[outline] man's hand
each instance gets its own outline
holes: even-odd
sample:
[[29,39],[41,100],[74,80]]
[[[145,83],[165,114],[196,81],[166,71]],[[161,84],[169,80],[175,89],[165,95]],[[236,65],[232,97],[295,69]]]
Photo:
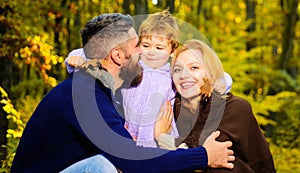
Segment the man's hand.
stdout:
[[170,133],[172,128],[171,123],[172,123],[173,115],[172,107],[170,101],[165,102],[167,103],[163,103],[160,109],[160,110],[157,121],[155,123],[154,133],[155,139],[157,139],[159,138],[161,134],[168,134]]
[[213,132],[206,140],[203,145],[206,149],[208,157],[208,166],[214,168],[227,168],[231,169],[234,167],[233,163],[229,163],[235,160],[235,158],[233,155],[233,150],[227,149],[232,146],[232,142],[228,141],[224,142],[220,142],[216,141],[216,138],[220,135],[220,131],[215,131],[217,132]]
[[83,57],[77,56],[69,56],[67,60],[68,65],[75,67],[81,66],[85,61]]

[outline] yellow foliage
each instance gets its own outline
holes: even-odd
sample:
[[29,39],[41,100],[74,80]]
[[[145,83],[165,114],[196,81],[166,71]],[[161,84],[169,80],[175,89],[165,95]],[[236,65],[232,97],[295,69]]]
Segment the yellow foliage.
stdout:
[[31,37],[27,37],[28,45],[23,48],[19,49],[19,54],[22,59],[24,59],[25,64],[29,65],[44,79],[45,83],[50,84],[53,88],[57,83],[56,79],[48,76],[48,71],[50,71],[51,70],[53,65],[57,65],[59,63],[63,63],[64,59],[63,57],[56,55],[54,51],[54,47],[47,43],[47,42],[49,38],[49,34],[45,33],[40,35]]
[[235,17],[235,22],[237,23],[241,23],[242,19],[239,17]]
[[55,78],[51,77],[48,78],[48,83],[49,83],[51,87],[55,87],[57,84],[57,80]]
[[4,97],[8,97],[8,95],[2,87],[0,87],[0,92],[3,98]]
[[2,87],[0,87],[1,97],[1,99],[0,104],[1,102],[4,106],[2,108],[7,114],[7,119],[12,121],[13,122],[17,125],[17,128],[15,129],[8,129],[7,132],[7,138],[17,138],[21,137],[23,131],[25,126],[25,124],[21,119],[20,113],[16,110],[11,102],[11,101],[8,97],[8,95]]
[[268,144],[270,144],[270,148],[273,156],[274,162],[277,172],[283,172],[281,173],[292,172],[300,172],[300,159],[299,161],[300,149],[298,148],[287,148],[279,147],[271,143]]
[[212,9],[214,13],[220,12],[219,11],[219,6],[213,6],[213,9]]
[[235,14],[231,11],[230,10],[227,14],[227,18],[230,20],[234,20],[235,16]]
[[239,8],[244,9],[242,10],[246,9],[246,4],[243,2],[239,2],[238,4]]
[[64,58],[62,57],[58,57],[58,61],[59,63],[63,63],[64,62]]

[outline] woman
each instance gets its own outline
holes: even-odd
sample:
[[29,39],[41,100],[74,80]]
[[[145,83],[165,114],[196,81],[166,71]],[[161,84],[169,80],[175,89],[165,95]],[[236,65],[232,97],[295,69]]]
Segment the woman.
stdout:
[[267,143],[252,112],[251,105],[244,99],[233,95],[232,93],[224,94],[226,89],[222,79],[224,74],[223,68],[221,62],[215,52],[204,42],[197,40],[190,40],[182,47],[177,50],[174,55],[175,56],[172,62],[172,69],[173,81],[177,91],[182,98],[177,97],[174,110],[174,114],[177,121],[177,127],[179,132],[180,138],[176,140],[177,145],[184,142],[189,148],[193,148],[203,144],[204,140],[212,131],[219,130],[221,134],[218,139],[220,141],[233,141],[232,149],[236,158],[234,162],[234,169],[216,169],[210,168],[205,171],[210,172],[227,172],[246,173],[275,172],[273,160]]

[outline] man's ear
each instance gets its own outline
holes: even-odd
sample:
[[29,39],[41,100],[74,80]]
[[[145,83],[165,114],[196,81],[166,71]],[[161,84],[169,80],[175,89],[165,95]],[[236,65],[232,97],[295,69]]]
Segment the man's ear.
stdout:
[[126,58],[125,57],[124,51],[122,51],[122,50],[118,48],[114,48],[111,53],[112,61],[116,64],[120,66],[120,65],[124,63]]

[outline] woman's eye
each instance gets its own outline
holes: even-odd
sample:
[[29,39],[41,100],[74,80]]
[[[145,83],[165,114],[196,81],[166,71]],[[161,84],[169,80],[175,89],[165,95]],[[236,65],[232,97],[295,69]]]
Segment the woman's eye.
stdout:
[[193,66],[192,65],[191,70],[196,70],[201,69],[197,66]]
[[174,73],[176,73],[180,72],[180,69],[179,68],[175,68],[174,71]]

